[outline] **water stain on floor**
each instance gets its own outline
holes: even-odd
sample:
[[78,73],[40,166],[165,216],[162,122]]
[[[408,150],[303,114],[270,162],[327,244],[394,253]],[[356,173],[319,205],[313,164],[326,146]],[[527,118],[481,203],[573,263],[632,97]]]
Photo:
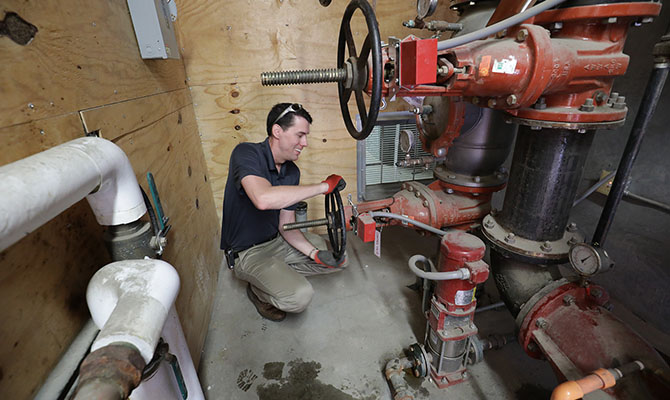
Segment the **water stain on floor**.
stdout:
[[284,365],[286,365],[282,362],[272,362],[264,364],[263,377],[268,380],[279,380],[282,378]]
[[[376,396],[372,396],[360,398],[356,398],[331,385],[327,385],[317,379],[322,364],[312,361],[304,361],[301,359],[297,359],[288,363],[289,369],[287,378],[282,378],[284,363],[269,363],[265,365],[264,372],[264,377],[271,379],[266,376],[266,372],[271,376],[279,376],[278,382],[259,385],[256,390],[260,400],[283,400],[287,399],[304,400],[318,399],[323,400],[375,400]],[[279,375],[276,374],[279,369]]]

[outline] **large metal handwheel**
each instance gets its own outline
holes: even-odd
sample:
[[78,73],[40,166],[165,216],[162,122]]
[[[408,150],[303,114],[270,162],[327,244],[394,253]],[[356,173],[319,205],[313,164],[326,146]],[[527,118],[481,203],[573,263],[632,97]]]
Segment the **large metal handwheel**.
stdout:
[[[348,67],[345,63],[349,62],[352,75],[350,83],[338,81],[338,89],[340,106],[345,125],[351,136],[357,140],[363,140],[368,136],[374,127],[379,112],[382,84],[382,67],[380,34],[374,11],[366,0],[352,0],[347,7],[343,16],[340,28],[338,44],[337,66],[340,70]],[[368,34],[365,39],[360,52],[356,52],[356,47],[351,29],[351,20],[354,13],[357,9],[361,10],[365,18],[368,30]],[[363,93],[368,83],[368,58],[372,50],[372,69],[371,96],[369,109],[366,109]],[[349,111],[348,104],[353,91],[357,107],[360,116],[362,127],[360,132],[353,122]],[[349,56],[345,60],[345,45]]]
[[329,194],[325,195],[325,210],[326,218],[329,222],[327,228],[329,238],[333,254],[336,260],[340,260],[344,254],[346,246],[346,223],[344,210],[339,190],[335,189]]
[[326,225],[333,254],[336,260],[341,260],[346,249],[346,223],[344,210],[340,194],[338,189],[334,189],[332,193],[325,195],[325,218],[321,219],[308,221],[291,223],[283,225],[283,231]]

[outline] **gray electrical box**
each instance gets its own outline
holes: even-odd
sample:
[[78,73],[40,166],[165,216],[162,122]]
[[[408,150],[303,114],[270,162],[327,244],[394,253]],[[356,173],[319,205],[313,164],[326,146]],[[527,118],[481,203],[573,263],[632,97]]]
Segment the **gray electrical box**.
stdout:
[[138,44],[142,58],[147,59],[154,59],[159,58],[166,59],[168,58],[179,59],[179,53],[173,23],[177,17],[177,11],[175,0],[127,0]]

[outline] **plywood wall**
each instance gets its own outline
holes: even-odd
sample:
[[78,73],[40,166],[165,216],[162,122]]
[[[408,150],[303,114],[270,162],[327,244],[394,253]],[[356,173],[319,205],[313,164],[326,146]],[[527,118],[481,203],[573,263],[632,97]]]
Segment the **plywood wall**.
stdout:
[[[205,155],[212,180],[212,188],[220,217],[230,154],[235,145],[244,141],[260,142],[266,137],[265,122],[270,107],[279,102],[299,102],[309,111],[314,119],[311,130],[308,149],[302,153],[298,163],[302,173],[301,183],[317,183],[333,172],[342,175],[348,183],[345,193],[356,193],[356,143],[346,131],[339,108],[336,84],[325,84],[284,87],[263,87],[260,83],[260,74],[265,71],[328,68],[336,67],[337,40],[341,19],[348,1],[334,0],[329,7],[323,8],[317,0],[264,0],[260,1],[230,0],[223,2],[207,0],[178,0],[180,41],[186,65],[187,81],[192,93],[198,124],[203,137]],[[415,2],[404,0],[371,1],[376,8],[382,40],[387,41],[390,35],[402,38],[414,33],[425,38],[426,33],[403,28],[401,22],[415,17]],[[357,11],[352,22],[352,31],[359,45],[367,33],[361,14]],[[309,201],[309,218],[322,218],[324,209],[321,196]],[[409,109],[403,104],[392,106],[394,110]],[[350,106],[352,115],[356,115],[353,99]]]
[[[0,5],[0,20],[10,11],[39,28],[31,43],[22,46],[0,35],[0,148],[0,166],[97,130],[104,137],[115,142],[127,153],[140,182],[146,187],[145,173],[150,170],[155,176],[165,210],[173,225],[164,259],[176,267],[181,277],[181,287],[177,307],[194,360],[198,362],[211,312],[221,254],[218,250],[218,221],[190,93],[187,87],[183,60],[141,60],[125,1],[81,0],[5,0]],[[15,399],[30,398],[87,319],[85,288],[92,274],[110,260],[102,241],[102,228],[98,226],[87,203],[82,201],[0,254],[0,397]]]

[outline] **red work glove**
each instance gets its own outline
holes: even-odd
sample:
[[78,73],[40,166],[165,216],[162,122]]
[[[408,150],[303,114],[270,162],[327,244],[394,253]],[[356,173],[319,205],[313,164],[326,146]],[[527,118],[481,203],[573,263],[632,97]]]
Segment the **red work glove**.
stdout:
[[328,189],[325,194],[329,194],[329,193],[333,192],[334,189],[339,189],[337,190],[341,191],[346,187],[346,183],[342,177],[340,176],[335,174],[331,174],[321,183],[327,183],[328,185]]
[[317,263],[325,266],[330,268],[341,267],[345,261],[344,257],[340,260],[336,260],[332,252],[324,250],[320,250],[315,254],[314,259]]

